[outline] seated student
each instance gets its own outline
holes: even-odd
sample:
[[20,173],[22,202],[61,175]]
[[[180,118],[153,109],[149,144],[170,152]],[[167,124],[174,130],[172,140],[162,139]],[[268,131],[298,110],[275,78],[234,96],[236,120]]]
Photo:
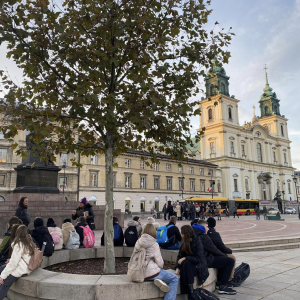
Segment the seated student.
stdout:
[[[131,223],[133,222],[131,221],[128,222],[128,223],[128,227],[126,229],[124,233],[125,240],[125,244],[129,247],[134,247],[136,243],[139,238],[136,225]],[[132,224],[132,226],[129,225],[130,224]]]
[[172,216],[170,219],[170,220],[169,224],[166,225],[168,229],[167,230],[168,243],[159,244],[161,248],[171,250],[178,250],[180,247],[180,243],[182,239],[180,232],[176,224],[177,219],[176,216]]
[[47,220],[47,227],[53,239],[55,246],[54,250],[58,250],[62,249],[63,245],[63,237],[62,230],[58,227],[56,225],[52,217]]
[[154,281],[154,283],[159,289],[165,293],[164,298],[166,300],[176,300],[176,297],[178,285],[178,277],[174,274],[163,269],[164,262],[160,252],[159,246],[156,241],[156,230],[152,224],[146,224],[141,237],[135,245],[135,249],[145,248],[146,252],[145,261],[146,266],[145,275],[145,280]]
[[[10,238],[11,242],[15,239],[17,229],[22,225],[20,224],[14,224],[12,227],[11,232],[11,234]],[[12,246],[10,242],[8,257],[8,258],[6,262],[5,261],[6,265],[9,261],[11,257],[12,253]],[[36,245],[37,248],[39,246],[35,243]],[[30,231],[27,232],[30,234]],[[36,242],[34,240],[32,241]]]
[[88,222],[87,224],[85,217],[82,216],[78,218],[78,221],[76,225],[75,224],[75,229],[79,236],[80,242],[80,248],[84,248],[83,241],[84,239],[83,228],[81,228],[81,226],[84,227],[88,226]]
[[208,224],[209,229],[207,233],[207,234],[213,242],[216,247],[223,253],[227,255],[228,257],[233,258],[235,262],[230,276],[229,281],[230,281],[234,278],[234,274],[236,262],[236,258],[235,257],[232,253],[232,250],[229,248],[225,246],[219,233],[215,231],[216,221],[214,218],[208,218],[207,222]]
[[[44,225],[43,219],[38,217],[34,220],[34,225],[35,229],[32,230],[31,233],[32,238],[35,240],[39,247],[40,251],[44,250],[44,256],[50,256],[53,254],[55,245],[53,241],[52,237],[48,229]],[[43,249],[43,245],[45,246],[44,249]]]
[[14,216],[8,220],[7,227],[8,228],[7,231],[4,236],[0,245],[0,266],[5,264],[7,259],[8,259],[9,249],[11,241],[11,232],[13,225],[18,224],[22,224],[22,222],[18,217]]
[[133,226],[135,226],[137,231],[138,237],[140,237],[142,233],[142,229],[143,231],[142,227],[140,217],[136,216],[133,219],[133,220],[128,221],[128,227]]
[[63,240],[63,244],[65,248],[70,250],[74,249],[78,249],[80,245],[80,241],[79,236],[74,227],[72,223],[71,224],[71,219],[66,219],[63,221],[62,230]]
[[158,230],[156,229],[160,227],[160,224],[157,222],[156,221],[153,217],[148,217],[147,219],[149,224],[151,224],[156,228],[154,229]]
[[206,257],[207,263],[208,268],[215,268],[220,269],[221,273],[220,283],[219,288],[219,294],[229,294],[231,295],[236,294],[236,291],[232,289],[232,285],[228,282],[234,265],[234,259],[228,257],[217,248],[207,234],[208,228],[207,222],[203,220],[199,220],[198,223],[193,224],[192,226],[196,235],[201,239],[203,245],[204,251],[204,256]]
[[1,300],[5,298],[8,291],[12,284],[21,276],[30,274],[31,270],[28,269],[28,265],[31,258],[36,248],[36,246],[28,232],[28,228],[24,225],[22,225],[17,229],[15,238],[12,244],[12,249],[13,249],[11,258],[7,264],[0,267],[0,298]]
[[[124,236],[122,228],[118,223],[118,219],[117,217],[113,217],[113,221],[114,237],[114,246],[123,246],[124,242]],[[105,245],[104,240],[104,231],[103,234],[101,238],[101,246],[103,246]]]
[[192,227],[188,225],[181,226],[182,243],[181,243],[176,263],[176,269],[175,274],[179,275],[180,272],[180,280],[181,294],[188,294],[189,300],[200,300],[203,298],[193,289],[194,283],[194,277],[198,275],[198,285],[200,285],[208,278],[209,274],[206,261],[203,255],[203,246],[200,238],[195,235]]

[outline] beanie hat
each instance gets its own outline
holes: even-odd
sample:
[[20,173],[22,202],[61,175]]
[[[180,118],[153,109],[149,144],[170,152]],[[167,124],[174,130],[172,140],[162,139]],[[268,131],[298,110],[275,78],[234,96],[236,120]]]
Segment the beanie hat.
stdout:
[[155,219],[153,217],[149,217],[146,219],[149,221],[147,222],[151,224],[155,223]]
[[82,198],[79,202],[84,204],[85,206],[87,204],[87,200],[85,196],[84,198]]
[[38,219],[37,217],[34,221],[34,227],[36,228],[44,225],[43,219],[38,217]]
[[194,226],[192,225],[197,224],[198,220],[197,218],[192,221],[191,222],[191,226]]
[[216,220],[214,218],[210,217],[209,217],[207,221],[209,227],[214,228],[216,225]]
[[63,223],[69,223],[67,222],[71,223],[71,219],[67,219],[69,218],[65,219],[64,219]]
[[47,227],[57,227],[53,219],[54,218],[49,218],[47,221]]

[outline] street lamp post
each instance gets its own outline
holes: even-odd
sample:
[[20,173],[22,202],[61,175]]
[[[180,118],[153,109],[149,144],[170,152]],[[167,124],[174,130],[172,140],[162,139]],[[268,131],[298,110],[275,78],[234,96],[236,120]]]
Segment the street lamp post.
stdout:
[[64,169],[64,173],[63,188],[63,193],[64,195],[65,183],[66,183],[65,180],[66,179],[65,176],[66,163],[65,159],[63,162],[63,166],[61,167]]
[[284,186],[285,188],[285,182],[283,182],[282,185],[282,194],[283,200],[282,198],[283,202],[283,207],[284,205],[283,211],[285,215],[285,200],[284,199],[285,191]]
[[293,177],[293,179],[295,186],[295,191],[297,199],[298,211],[298,215],[300,211],[299,210],[299,203],[297,189],[297,177],[295,177],[297,176]]
[[182,194],[181,198],[183,199],[184,187],[184,180],[185,178],[183,173],[182,172],[182,177],[179,178],[182,180],[182,188],[181,189],[182,193],[180,194]]
[[212,199],[212,204],[213,202],[213,197],[214,189],[215,181],[212,179],[213,175],[210,171],[209,173],[207,174],[211,176],[211,185]]

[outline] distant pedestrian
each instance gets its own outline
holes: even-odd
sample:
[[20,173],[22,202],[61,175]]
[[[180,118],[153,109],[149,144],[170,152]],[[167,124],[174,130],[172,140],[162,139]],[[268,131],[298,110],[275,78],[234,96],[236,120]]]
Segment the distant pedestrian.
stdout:
[[175,208],[177,217],[178,220],[182,220],[181,209],[181,207],[179,202],[178,200]]
[[255,206],[256,220],[260,220],[260,210],[258,206],[257,205]]
[[172,216],[173,216],[174,212],[174,208],[172,204],[171,205],[171,201],[170,200],[167,208],[168,218],[169,221]]
[[239,219],[239,217],[237,213],[237,208],[238,207],[234,206],[233,211],[234,219],[236,215]]
[[196,217],[196,209],[194,204],[192,201],[190,208],[191,216],[191,220],[194,220]]
[[19,202],[18,208],[17,209],[15,215],[17,217],[21,220],[22,220],[23,224],[28,227],[28,226],[31,221],[28,211],[28,198],[26,197],[22,197]]
[[229,212],[229,210],[227,206],[226,206],[224,211],[225,213],[225,217],[229,217],[228,218],[230,217]]
[[217,202],[216,209],[216,214],[218,218],[218,220],[221,220],[221,205],[218,203]]
[[167,220],[166,216],[167,214],[167,206],[168,205],[164,204],[162,211],[164,215],[164,220]]
[[267,209],[265,205],[263,207],[263,212],[264,220],[268,219],[267,218]]

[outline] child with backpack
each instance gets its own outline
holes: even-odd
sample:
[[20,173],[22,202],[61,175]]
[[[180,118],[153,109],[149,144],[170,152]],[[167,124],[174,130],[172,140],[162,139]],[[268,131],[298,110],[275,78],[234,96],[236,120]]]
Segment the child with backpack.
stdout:
[[35,240],[39,247],[39,249],[42,249],[43,245],[45,245],[44,254],[44,256],[52,256],[54,249],[55,245],[53,241],[52,237],[48,229],[44,225],[43,219],[39,217],[37,217],[34,221],[34,225],[35,229],[31,231],[32,238]]
[[80,240],[79,236],[71,222],[71,219],[65,219],[62,226],[63,242],[64,248],[69,250],[78,249],[80,245]]
[[93,232],[90,228],[84,217],[79,217],[78,222],[75,227],[76,232],[78,233],[80,240],[80,248],[90,248],[94,247],[95,241],[95,236]]
[[63,245],[63,237],[62,230],[58,227],[56,225],[52,217],[47,220],[47,227],[51,235],[54,242],[55,246],[54,250],[58,250],[62,249]]
[[156,241],[156,230],[152,224],[146,224],[141,237],[136,244],[128,266],[128,270],[127,274],[132,281],[141,282],[145,280],[154,281],[154,283],[159,289],[165,293],[164,300],[175,300],[177,292],[178,284],[178,277],[174,274],[163,269],[164,262],[160,251],[158,243]]
[[0,268],[0,300],[3,300],[12,284],[21,276],[30,274],[32,272],[28,267],[31,257],[34,253],[36,246],[28,232],[28,228],[24,225],[20,225],[16,232],[16,236],[11,245],[13,250],[11,258],[8,263]]
[[[113,217],[113,221],[114,237],[114,245],[115,247],[119,246],[123,246],[124,242],[124,236],[122,227],[118,224],[118,219],[117,217]],[[103,234],[101,238],[101,246],[104,246],[104,231]]]

